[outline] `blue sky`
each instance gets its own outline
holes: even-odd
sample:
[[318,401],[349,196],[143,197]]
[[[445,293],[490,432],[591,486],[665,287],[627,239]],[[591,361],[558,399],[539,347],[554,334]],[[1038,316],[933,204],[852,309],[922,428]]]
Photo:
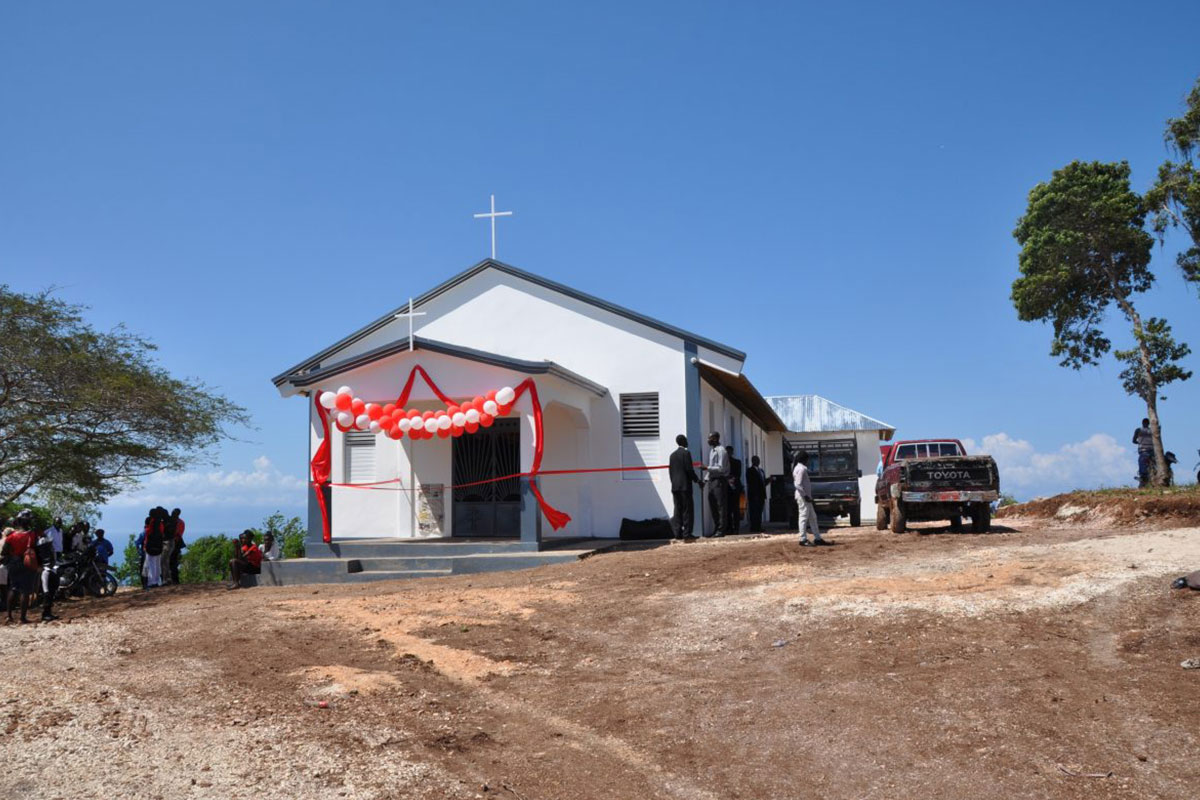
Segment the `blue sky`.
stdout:
[[[1017,321],[1008,297],[1018,250],[1010,235],[1031,186],[1071,159],[1129,160],[1142,189],[1165,157],[1162,129],[1200,73],[1195,41],[1200,4],[1161,2],[1152,15],[1134,3],[876,4],[603,3],[114,3],[2,4],[0,19],[0,279],[23,291],[56,286],[64,299],[89,304],[96,325],[125,323],[159,343],[162,362],[176,373],[200,377],[250,409],[258,427],[215,452],[215,466],[161,479],[105,514],[109,527],[130,527],[146,501],[189,504],[194,529],[237,529],[275,508],[303,509],[305,408],[277,397],[269,376],[487,255],[487,224],[471,219],[492,193],[517,215],[500,223],[501,259],[747,350],[747,372],[765,394],[815,392],[895,424],[902,436],[957,435],[997,451],[1019,494],[1121,481],[1134,470],[1128,437],[1144,411],[1119,387],[1114,364],[1075,374],[1048,358],[1049,330]],[[1160,285],[1139,303],[1200,351],[1200,300],[1174,270],[1175,237],[1155,253]],[[1170,388],[1162,410],[1167,443],[1189,467],[1200,444],[1200,382]]]

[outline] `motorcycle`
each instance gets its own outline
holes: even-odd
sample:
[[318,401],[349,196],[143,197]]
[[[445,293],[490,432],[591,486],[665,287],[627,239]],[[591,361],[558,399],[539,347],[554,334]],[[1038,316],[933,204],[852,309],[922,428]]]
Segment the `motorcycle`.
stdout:
[[94,545],[89,544],[83,551],[66,555],[54,568],[59,577],[59,586],[58,597],[64,598],[86,594],[96,597],[111,596],[116,593],[119,582],[116,577],[114,568],[97,560]]
[[[1174,486],[1173,469],[1173,465],[1178,464],[1178,457],[1172,452],[1167,450],[1164,455],[1167,467],[1165,486]],[[1153,466],[1151,466],[1149,474],[1144,475],[1140,474],[1136,476],[1138,488],[1145,488],[1151,485],[1151,477],[1153,474]],[[1197,482],[1200,483],[1200,464],[1197,464]]]

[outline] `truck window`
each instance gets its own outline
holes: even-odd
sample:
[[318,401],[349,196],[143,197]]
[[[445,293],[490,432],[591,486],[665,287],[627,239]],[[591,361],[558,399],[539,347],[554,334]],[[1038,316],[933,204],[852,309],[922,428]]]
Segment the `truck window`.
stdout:
[[940,443],[941,455],[946,456],[958,456],[962,454],[957,443],[949,442]]
[[917,445],[913,444],[900,445],[894,459],[895,460],[902,460],[915,458]]

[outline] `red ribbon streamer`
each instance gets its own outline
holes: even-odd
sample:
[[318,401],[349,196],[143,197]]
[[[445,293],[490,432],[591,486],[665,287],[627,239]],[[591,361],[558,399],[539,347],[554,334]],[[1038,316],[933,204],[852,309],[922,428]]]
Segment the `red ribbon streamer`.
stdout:
[[[322,516],[323,528],[323,541],[328,544],[331,540],[329,513],[322,489],[325,485],[349,485],[330,483],[331,466],[329,413],[319,402],[319,392],[314,392],[314,399],[322,425],[324,438],[312,460],[311,465],[314,486]],[[528,390],[533,410],[535,431],[534,458],[529,472],[483,482],[521,477],[535,478],[539,474],[565,474],[566,471],[542,473],[540,468],[543,454],[544,434],[542,409],[533,378],[526,378],[514,391],[513,405]],[[406,406],[416,377],[419,373],[429,388],[446,406],[453,404],[453,400],[445,395],[420,365],[414,365],[395,404],[398,408]],[[568,514],[550,505],[542,495],[535,480],[531,480],[529,486],[536,499],[542,512],[554,530],[560,529],[570,522],[571,518]],[[335,423],[339,430],[346,431],[339,423]]]

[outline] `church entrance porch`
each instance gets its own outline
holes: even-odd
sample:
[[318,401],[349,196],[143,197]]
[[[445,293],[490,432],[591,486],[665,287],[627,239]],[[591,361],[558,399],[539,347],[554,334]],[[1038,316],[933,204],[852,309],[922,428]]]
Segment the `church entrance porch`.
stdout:
[[493,479],[520,473],[520,421],[516,419],[499,419],[489,428],[483,429],[472,435],[452,439],[452,484],[458,488],[452,490],[452,533],[455,538],[519,537],[521,533],[521,478],[513,477],[498,481]]

